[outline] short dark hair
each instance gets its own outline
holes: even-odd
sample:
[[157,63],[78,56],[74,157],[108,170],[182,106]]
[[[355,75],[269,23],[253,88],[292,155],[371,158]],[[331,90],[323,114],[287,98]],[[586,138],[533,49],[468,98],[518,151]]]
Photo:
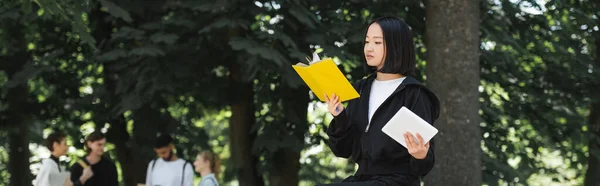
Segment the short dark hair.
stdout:
[[173,139],[170,135],[166,134],[163,134],[158,137],[155,146],[155,148],[160,148],[169,146],[173,141]]
[[[407,76],[414,76],[416,68],[415,48],[410,28],[404,21],[396,17],[387,16],[374,19],[369,25],[370,26],[375,23],[379,24],[383,33],[383,36],[385,44],[385,55],[383,67],[377,72],[400,74]],[[377,71],[376,67],[368,66],[365,60],[364,66],[367,73],[373,73]]]
[[59,131],[55,131],[49,135],[46,139],[46,146],[51,152],[54,151],[53,146],[54,142],[59,143],[66,138],[66,135],[63,133]]
[[91,147],[90,149],[87,145],[88,142],[93,142],[101,140],[106,138],[104,134],[103,133],[99,131],[94,131],[96,132],[93,132],[87,136],[85,141],[86,153],[90,154],[89,153],[91,152]]

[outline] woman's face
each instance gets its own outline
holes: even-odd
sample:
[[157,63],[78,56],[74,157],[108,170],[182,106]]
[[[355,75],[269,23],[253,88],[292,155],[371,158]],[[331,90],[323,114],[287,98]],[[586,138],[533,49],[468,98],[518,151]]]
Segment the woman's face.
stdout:
[[206,161],[204,157],[200,155],[199,154],[196,158],[195,162],[194,160],[195,171],[197,172],[201,172],[201,171],[209,168],[209,161]]
[[59,142],[55,142],[53,143],[53,147],[54,151],[61,155],[61,156],[66,155],[68,149],[67,142],[66,138],[64,138]]
[[90,154],[92,154],[99,155],[99,156],[103,155],[104,151],[105,143],[106,143],[106,139],[102,139],[92,142],[88,142],[88,146],[91,150]]
[[364,54],[368,65],[371,66],[377,67],[378,71],[383,66],[386,52],[385,49],[385,44],[381,27],[378,23],[374,23],[369,26],[366,37],[365,36]]

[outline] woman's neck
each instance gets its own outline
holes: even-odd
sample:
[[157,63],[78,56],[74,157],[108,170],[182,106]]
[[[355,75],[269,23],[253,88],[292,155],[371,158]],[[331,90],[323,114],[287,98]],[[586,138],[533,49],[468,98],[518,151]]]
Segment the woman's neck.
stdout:
[[86,156],[86,160],[92,165],[97,163],[101,160],[101,156],[96,155],[92,153],[91,153]]
[[200,172],[200,173],[202,177],[203,177],[212,173],[210,169],[205,169]]
[[376,80],[380,81],[384,81],[389,80],[396,79],[404,77],[403,75],[399,74],[393,74],[387,73],[377,72]]

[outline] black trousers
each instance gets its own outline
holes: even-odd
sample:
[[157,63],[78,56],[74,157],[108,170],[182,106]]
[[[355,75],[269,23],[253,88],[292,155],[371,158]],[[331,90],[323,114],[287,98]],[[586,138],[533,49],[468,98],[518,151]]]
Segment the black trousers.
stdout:
[[345,179],[341,183],[323,184],[319,184],[315,186],[420,186],[420,179],[416,177],[412,176],[402,175],[384,175],[382,176],[351,176]]

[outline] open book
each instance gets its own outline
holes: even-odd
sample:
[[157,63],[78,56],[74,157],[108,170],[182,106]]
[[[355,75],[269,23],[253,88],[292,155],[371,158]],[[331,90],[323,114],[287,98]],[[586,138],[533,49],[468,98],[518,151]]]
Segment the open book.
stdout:
[[339,96],[340,103],[349,100],[360,97],[358,93],[333,61],[331,58],[320,60],[317,54],[313,52],[313,60],[309,62],[309,66],[303,63],[299,63],[293,66],[294,69],[308,86],[321,101],[325,101],[324,93],[330,98],[334,93]]
[[415,134],[419,133],[423,139],[425,143],[429,142],[439,131],[419,116],[414,113],[407,108],[406,107],[402,107],[388,122],[382,129],[383,132],[392,138],[406,148],[406,144],[404,136],[405,132],[410,132],[415,140],[420,143],[417,138]]

